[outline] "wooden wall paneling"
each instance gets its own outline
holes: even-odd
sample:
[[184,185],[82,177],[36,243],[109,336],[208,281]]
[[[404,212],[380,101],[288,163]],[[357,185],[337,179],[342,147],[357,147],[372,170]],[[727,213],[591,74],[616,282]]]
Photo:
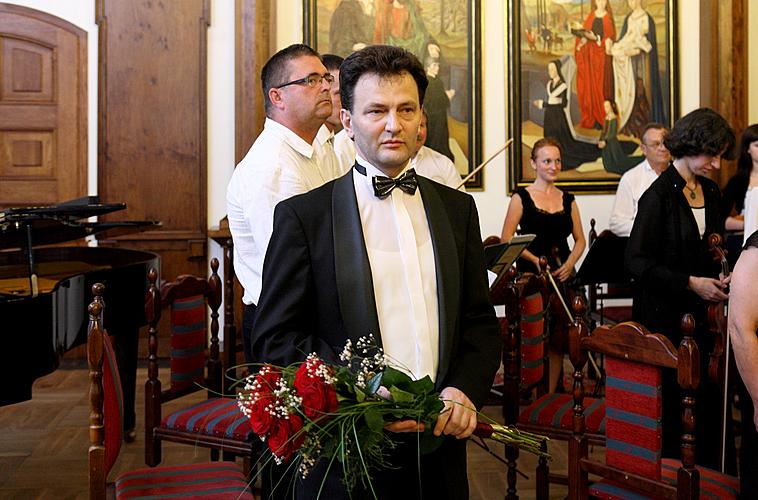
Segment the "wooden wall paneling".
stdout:
[[120,0],[96,0],[96,15],[99,32],[99,114],[98,189],[102,200],[127,202],[127,210],[118,214],[118,218],[160,220],[164,224],[161,230],[100,242],[104,245],[122,246],[158,252],[161,256],[162,277],[172,279],[181,274],[207,275],[206,245],[207,214],[207,28],[210,22],[210,0],[184,0],[177,2],[162,0],[126,1]]
[[[738,137],[747,125],[747,0],[703,0],[700,5],[701,11],[701,75],[701,105],[711,107],[723,115],[734,129]],[[715,175],[715,180],[723,187],[736,170],[736,161],[724,161]]]
[[47,205],[87,195],[87,35],[85,31],[57,17],[29,8],[0,2],[0,206]]
[[270,0],[236,0],[235,9],[235,107],[236,111],[235,122],[236,135],[235,140],[235,162],[239,163],[262,130],[265,117],[260,79],[261,69],[271,54],[271,43],[273,19]]

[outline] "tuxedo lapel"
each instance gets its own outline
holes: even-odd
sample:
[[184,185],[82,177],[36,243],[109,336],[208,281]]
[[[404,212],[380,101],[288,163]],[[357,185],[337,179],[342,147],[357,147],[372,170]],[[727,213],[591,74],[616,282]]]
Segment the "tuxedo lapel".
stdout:
[[453,231],[443,202],[435,186],[426,178],[419,176],[418,181],[419,189],[423,200],[434,251],[438,301],[439,327],[439,365],[436,380],[439,382],[444,381],[449,365],[459,310],[460,273],[458,252],[453,235]]
[[332,197],[332,217],[336,282],[341,313],[348,335],[354,342],[361,337],[373,334],[377,344],[381,347],[381,338],[376,307],[371,273],[353,181],[353,174],[352,170],[335,181]]

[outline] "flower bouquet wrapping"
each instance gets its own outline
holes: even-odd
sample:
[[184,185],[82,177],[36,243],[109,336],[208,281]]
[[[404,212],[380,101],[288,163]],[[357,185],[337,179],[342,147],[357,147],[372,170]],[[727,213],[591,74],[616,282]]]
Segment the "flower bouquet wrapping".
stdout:
[[[238,404],[242,412],[250,418],[253,431],[266,443],[275,462],[282,463],[294,458],[300,474],[305,478],[319,460],[327,461],[327,470],[340,465],[345,486],[350,491],[359,484],[373,492],[370,475],[372,469],[394,467],[387,460],[387,452],[396,446],[391,433],[384,430],[385,425],[398,420],[414,420],[424,425],[425,430],[418,438],[419,453],[431,452],[440,445],[443,438],[434,436],[431,431],[438,416],[445,406],[429,377],[415,380],[405,373],[386,364],[384,353],[375,344],[373,337],[358,339],[355,347],[348,341],[340,357],[344,365],[331,365],[324,362],[315,354],[308,355],[305,361],[285,367],[263,365],[259,371],[244,380],[244,389],[238,393]],[[532,453],[545,456],[543,444],[547,438],[488,421],[478,423],[475,435],[515,446]]]

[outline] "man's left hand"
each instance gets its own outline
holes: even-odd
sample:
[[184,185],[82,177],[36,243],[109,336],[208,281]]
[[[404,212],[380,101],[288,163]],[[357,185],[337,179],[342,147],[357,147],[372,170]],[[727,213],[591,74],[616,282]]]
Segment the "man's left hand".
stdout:
[[453,387],[447,387],[440,392],[440,398],[444,401],[445,407],[438,417],[433,432],[435,436],[446,435],[451,435],[459,439],[467,438],[474,432],[477,422],[477,415],[474,405],[464,393],[458,389]]

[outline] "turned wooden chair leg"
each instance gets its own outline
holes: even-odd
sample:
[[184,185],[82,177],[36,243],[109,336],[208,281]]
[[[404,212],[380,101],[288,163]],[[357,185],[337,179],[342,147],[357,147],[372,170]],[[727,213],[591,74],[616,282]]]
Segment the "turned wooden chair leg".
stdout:
[[507,490],[505,498],[507,500],[518,500],[517,489],[517,462],[519,454],[519,449],[515,446],[511,446],[505,445],[505,459],[507,467],[506,475],[507,485]]
[[[549,496],[549,468],[547,463],[547,459],[543,456],[541,456],[538,461],[538,465],[536,471],[536,496],[537,500],[547,500]],[[541,446],[541,450],[546,453],[547,451],[547,445],[544,441]]]

